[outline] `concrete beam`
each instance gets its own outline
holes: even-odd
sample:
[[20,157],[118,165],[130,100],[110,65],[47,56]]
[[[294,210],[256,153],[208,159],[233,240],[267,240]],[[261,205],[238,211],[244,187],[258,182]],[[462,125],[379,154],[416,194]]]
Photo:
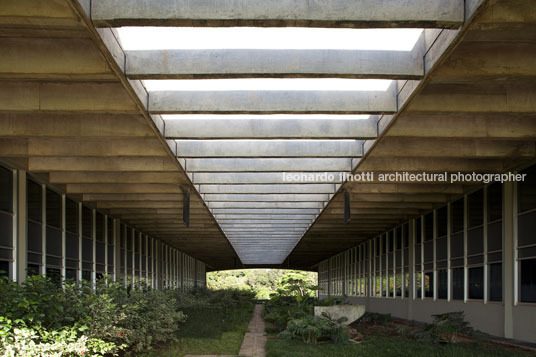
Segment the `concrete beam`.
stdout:
[[29,112],[54,112],[58,113],[65,112],[107,113],[138,114],[139,110],[132,99],[128,95],[120,83],[110,82],[26,82],[4,81],[0,87],[0,111]]
[[338,157],[360,157],[363,152],[362,141],[358,140],[342,140],[338,141],[318,140],[313,141],[293,140],[254,140],[248,141],[226,140],[177,140],[177,153],[179,157],[193,158],[242,157]]
[[252,202],[269,201],[279,202],[284,201],[304,202],[327,201],[329,200],[330,196],[329,194],[203,194],[204,200],[209,202],[226,201],[236,202],[237,201],[245,202],[250,201]]
[[240,194],[251,193],[277,193],[281,194],[286,193],[333,193],[337,190],[334,184],[307,184],[303,185],[297,184],[281,184],[279,185],[199,185],[199,193],[236,193]]
[[372,114],[393,113],[397,110],[395,91],[396,84],[394,81],[392,87],[385,91],[323,91],[319,90],[311,91],[260,90],[226,91],[150,91],[148,108],[149,112],[154,114],[207,113],[217,113],[224,114],[241,113],[248,114],[263,113],[267,114],[274,113],[320,113],[359,114],[368,113]]
[[[231,185],[238,184],[289,184],[282,173],[257,172],[255,173],[195,173],[192,180],[194,184],[227,184]],[[315,181],[311,181],[311,184],[323,184],[321,183],[337,184],[341,182],[340,178],[338,174],[333,174],[333,180],[329,176],[318,176]],[[304,182],[296,182],[296,184],[302,185]],[[315,173],[303,173],[304,175],[313,174]]]
[[324,207],[324,202],[235,202],[230,202],[220,201],[218,202],[207,202],[207,206],[212,209],[222,208],[245,209],[253,208],[257,209],[261,209],[265,208],[274,209],[279,208],[290,209],[309,208],[320,209]]
[[359,168],[360,171],[387,171],[391,172],[398,171],[443,172],[447,171],[454,172],[474,172],[495,173],[504,171],[504,164],[502,160],[492,159],[467,159],[445,158],[399,158],[369,157]]
[[[145,193],[145,191],[140,193],[87,193],[83,192],[83,201],[142,201],[183,201],[183,194],[181,193],[173,194],[175,193]],[[93,188],[89,190],[89,192],[97,190]],[[156,189],[150,189],[147,191],[156,191]],[[71,184],[67,186],[72,186],[75,184]],[[83,185],[80,189],[85,188]],[[138,186],[138,188],[144,188],[139,186]]]
[[[416,140],[413,138],[405,138],[398,137],[383,139],[374,149],[374,157],[422,157],[481,158],[501,158],[524,157],[536,157],[536,143],[532,141],[485,139],[432,138],[420,138]],[[533,139],[536,139],[536,122],[532,131]],[[525,135],[531,135],[530,129],[528,130]]]
[[419,95],[419,97],[412,101],[407,108],[407,113],[420,112],[428,112],[433,111],[450,113],[454,112],[479,113],[532,113],[536,112],[536,85],[533,79],[518,79],[520,80],[498,81],[492,82],[488,81],[459,84],[443,84],[445,83],[429,84]]
[[[52,137],[79,138],[116,137],[116,138],[127,137],[149,137],[154,138],[154,133],[146,123],[145,119],[141,115],[115,114],[84,114],[34,113],[18,113],[10,112],[8,113],[0,113],[0,136],[5,137]],[[46,125],[41,125],[37,123],[46,123]]]
[[112,0],[92,2],[92,19],[95,25],[100,27],[115,26],[206,26],[213,27],[230,26],[307,27],[458,27],[464,20],[464,6],[462,0],[419,0],[379,3],[374,0],[363,0],[358,2],[346,0],[331,0],[312,3],[306,0],[272,0],[268,1],[258,0],[249,1],[247,5],[238,0],[213,1],[200,3],[195,0],[162,0],[158,1],[140,0]]
[[435,193],[458,194],[464,194],[464,186],[461,184],[429,184],[425,183],[415,184],[391,183],[377,184],[362,183],[364,184],[357,184],[345,186],[348,191],[354,193]]
[[288,119],[272,119],[268,118],[242,119],[171,119],[165,120],[165,137],[171,139],[299,139],[375,139],[378,135],[376,120],[372,119],[294,119],[290,115]]
[[194,173],[207,172],[306,172],[310,171],[315,172],[324,172],[328,171],[341,172],[347,172],[351,171],[351,159],[347,158],[334,158],[330,159],[324,158],[235,158],[228,159],[214,158],[208,159],[186,159],[185,171]]
[[265,224],[238,224],[226,223],[222,223],[219,225],[223,228],[221,229],[230,228],[268,228],[283,229],[283,230],[287,228],[299,228],[303,230],[309,226],[309,224],[292,223],[284,224],[273,224],[269,223]]
[[62,184],[73,183],[71,184],[82,183],[156,183],[185,184],[188,182],[184,174],[173,172],[123,172],[119,171],[103,172],[82,171],[68,172],[59,172],[53,171],[48,174],[50,183]]
[[[102,194],[106,193],[119,195],[122,194],[128,194],[141,193],[145,194],[150,193],[164,193],[168,194],[177,193],[182,193],[181,189],[178,185],[170,184],[67,184],[66,187],[68,193],[81,193],[90,194],[88,193]],[[116,197],[120,199],[120,196]]]
[[80,157],[111,157],[115,156],[134,157],[164,157],[168,155],[163,148],[161,143],[155,138],[118,138],[111,140],[109,138],[105,139],[81,138],[76,139],[64,138],[38,138],[34,137],[26,138],[12,138],[3,138],[0,142],[0,156],[7,157],[31,156],[48,157],[59,157],[63,156]]
[[263,214],[248,214],[244,215],[222,214],[215,214],[215,218],[219,221],[237,220],[248,219],[281,219],[290,221],[299,219],[303,219],[312,220],[316,218],[316,215],[293,214],[289,214],[283,217],[279,215]]
[[424,73],[423,56],[410,51],[344,50],[288,50],[266,49],[206,49],[202,50],[146,50],[126,51],[126,73],[130,78],[141,79],[180,79],[203,78],[302,77],[385,78],[390,79],[420,79]]
[[315,215],[320,213],[320,209],[304,209],[306,208],[298,209],[284,209],[280,208],[270,209],[267,208],[263,209],[254,209],[256,208],[248,209],[218,208],[220,209],[213,209],[211,210],[214,215],[221,214],[245,215],[252,214],[268,214],[281,216],[285,216],[289,214],[313,214]]
[[[531,139],[536,136],[536,118],[533,114],[523,115],[507,113],[496,114],[492,113],[448,113],[425,112],[421,113],[401,114],[394,125],[389,130],[388,137],[421,137],[472,138],[509,139],[524,138]],[[431,121],[435,125],[429,125]]]
[[49,38],[39,37],[35,38],[29,37],[0,37],[0,75],[1,79],[35,79],[58,80],[112,80],[116,78],[104,58],[100,53],[92,40],[87,38]]
[[30,157],[28,160],[28,167],[30,171],[69,171],[73,172],[80,171],[134,171],[138,172],[145,171],[151,172],[156,171],[160,171],[177,172],[177,165],[173,163],[171,158],[153,157],[148,158],[146,157],[114,157],[110,158],[90,157]]

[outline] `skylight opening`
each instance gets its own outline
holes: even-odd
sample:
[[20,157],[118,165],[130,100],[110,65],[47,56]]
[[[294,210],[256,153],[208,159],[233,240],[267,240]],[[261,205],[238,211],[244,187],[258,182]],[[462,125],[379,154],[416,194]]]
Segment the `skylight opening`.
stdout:
[[423,30],[419,29],[366,29],[316,28],[267,28],[245,27],[203,28],[179,27],[123,27],[118,29],[120,40],[125,50],[189,49],[311,49],[356,50],[377,50],[408,51],[412,50]]
[[303,91],[387,91],[393,80],[367,79],[318,78],[241,78],[239,79],[210,79],[188,80],[144,80],[143,82],[147,90],[152,91],[244,91],[266,90]]
[[280,114],[258,115],[249,115],[210,114],[164,114],[160,116],[165,120],[208,120],[237,119],[241,120],[254,119],[276,119],[280,120],[285,119],[316,120],[336,119],[337,120],[365,120],[370,118],[370,115],[366,114],[362,115],[339,115],[325,114],[327,115],[319,114]]

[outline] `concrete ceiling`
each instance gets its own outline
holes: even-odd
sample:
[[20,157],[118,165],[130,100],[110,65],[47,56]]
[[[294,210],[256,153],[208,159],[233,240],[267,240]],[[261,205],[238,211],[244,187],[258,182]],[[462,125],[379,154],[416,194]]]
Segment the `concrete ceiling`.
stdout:
[[[52,184],[207,263],[210,269],[226,269],[242,266],[280,266],[311,269],[317,262],[469,191],[475,184],[405,183],[345,183],[336,179],[306,184],[284,182],[282,172],[308,172],[465,171],[502,172],[534,162],[536,133],[534,68],[536,11],[529,0],[417,0],[381,3],[374,1],[328,1],[312,5],[307,1],[251,1],[246,8],[231,0],[213,2],[211,6],[191,0],[92,0],[10,0],[0,5],[0,79],[0,156],[3,161],[42,175]],[[421,27],[426,28],[412,51],[236,50],[185,50],[123,51],[114,26],[142,26],[307,26],[330,27]],[[254,78],[258,77],[286,78],[321,77],[394,79],[387,91],[146,91],[141,79]],[[191,191],[190,228],[186,228],[182,221],[184,194]],[[350,200],[351,222],[344,225],[343,189]],[[297,119],[297,115],[334,114],[341,118],[311,119]],[[215,119],[188,119],[195,114],[224,115]],[[341,119],[348,114],[370,114],[368,119]],[[267,119],[266,114],[284,114],[283,118]],[[183,114],[179,119],[169,119],[163,114]]]

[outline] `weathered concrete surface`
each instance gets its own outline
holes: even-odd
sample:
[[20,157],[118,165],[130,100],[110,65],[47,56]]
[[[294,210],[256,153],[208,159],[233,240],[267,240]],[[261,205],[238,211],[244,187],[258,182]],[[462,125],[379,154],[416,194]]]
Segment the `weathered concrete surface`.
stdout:
[[266,158],[207,158],[203,159],[186,159],[186,169],[190,172],[271,172],[306,172],[310,171],[317,172],[324,172],[328,171],[341,172],[346,172],[351,170],[351,159],[347,158]]
[[370,0],[353,1],[349,0],[335,0],[316,2],[304,0],[259,0],[249,1],[246,7],[241,0],[215,0],[200,2],[196,0],[168,0],[164,1],[142,0],[113,0],[92,2],[92,19],[97,26],[208,26],[212,27],[223,26],[274,26],[353,27],[441,27],[445,26],[458,27],[463,20],[463,0],[405,0],[385,2]]
[[253,119],[171,119],[165,120],[165,137],[172,139],[227,139],[231,138],[242,139],[356,139],[367,139],[376,138],[378,134],[376,120],[372,119],[293,119],[290,115],[288,119],[271,119],[267,118]]
[[314,141],[286,140],[255,140],[247,141],[225,140],[177,140],[177,155],[180,157],[192,158],[199,157],[259,157],[294,157],[298,158],[317,157],[361,157],[363,150],[362,141],[358,140],[331,141],[323,140]]
[[322,312],[328,314],[334,321],[342,317],[346,317],[347,321],[343,322],[343,324],[348,325],[354,322],[360,318],[365,314],[365,305],[336,305],[332,306],[314,306],[314,316],[322,316]]
[[424,74],[422,54],[409,51],[336,50],[294,50],[250,49],[209,49],[205,50],[146,50],[126,51],[126,73],[130,78],[145,79],[182,79],[195,78],[294,77],[322,77],[410,79],[418,79]]
[[383,91],[301,91],[269,90],[207,91],[150,91],[148,108],[149,112],[158,114],[187,113],[320,113],[360,114],[365,113],[377,114],[382,113],[394,113],[397,109],[396,97],[393,88]]

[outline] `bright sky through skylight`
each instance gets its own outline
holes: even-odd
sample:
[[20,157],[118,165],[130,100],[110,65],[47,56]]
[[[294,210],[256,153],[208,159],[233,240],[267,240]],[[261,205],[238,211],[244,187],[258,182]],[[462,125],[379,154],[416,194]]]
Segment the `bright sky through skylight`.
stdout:
[[391,80],[326,78],[243,78],[239,79],[217,79],[195,80],[143,80],[146,90],[153,91],[171,90],[178,91],[224,91],[257,90],[311,90],[334,91],[386,91],[392,82]]
[[372,29],[278,28],[234,27],[227,28],[151,27],[124,27],[118,29],[123,48],[129,50],[178,49],[331,49],[354,50],[379,50],[410,51],[414,46],[423,29]]
[[260,115],[249,114],[245,115],[213,114],[162,114],[162,118],[166,120],[186,119],[191,120],[201,120],[208,119],[212,120],[229,119],[304,119],[309,120],[314,119],[354,120],[361,120],[368,119],[370,115],[346,115],[314,114],[282,114]]

